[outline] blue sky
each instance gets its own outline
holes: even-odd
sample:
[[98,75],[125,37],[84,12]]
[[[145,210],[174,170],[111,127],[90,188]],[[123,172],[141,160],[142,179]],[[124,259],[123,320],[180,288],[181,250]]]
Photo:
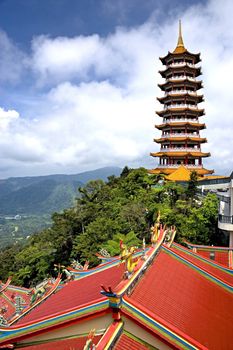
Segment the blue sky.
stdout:
[[203,3],[206,1],[186,0],[165,0],[161,1],[155,0],[147,0],[143,2],[140,0],[55,0],[0,0],[0,18],[1,28],[14,40],[22,47],[30,49],[30,43],[33,36],[44,34],[52,36],[64,36],[89,35],[94,33],[98,33],[103,36],[115,31],[116,26],[123,26],[128,27],[140,25],[147,21],[155,12],[159,12],[160,21],[166,21],[168,13],[173,14],[179,14],[190,6],[197,3]]
[[154,124],[160,122],[153,112],[161,108],[154,97],[162,95],[157,86],[162,80],[157,71],[163,68],[158,58],[174,48],[177,40],[178,18],[182,19],[185,45],[190,51],[197,52],[201,51],[205,101],[206,115],[203,120],[207,125],[207,130],[203,132],[210,142],[203,149],[212,152],[212,157],[205,161],[206,167],[215,168],[218,173],[229,173],[233,167],[231,152],[233,145],[232,113],[231,102],[232,98],[233,52],[233,35],[231,15],[233,8],[233,2],[226,0],[223,7],[221,0],[201,1],[166,1],[148,0],[144,2],[137,0],[68,0],[0,0],[0,174],[0,178],[11,176],[40,175],[54,173],[75,173],[104,166],[116,165],[143,166],[151,168],[156,166],[157,161],[149,156],[149,152],[158,150],[158,145],[153,142],[153,138],[158,136],[158,131],[154,129]]

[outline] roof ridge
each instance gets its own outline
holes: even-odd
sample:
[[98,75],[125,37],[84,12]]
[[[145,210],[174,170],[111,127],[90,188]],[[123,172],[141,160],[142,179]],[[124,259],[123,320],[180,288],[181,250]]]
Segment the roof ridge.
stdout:
[[173,244],[178,250],[182,250],[184,252],[189,255],[191,255],[199,260],[203,261],[204,262],[209,265],[211,265],[217,269],[221,270],[222,271],[227,274],[232,275],[233,275],[233,269],[231,269],[215,261],[211,260],[208,258],[201,255],[197,253],[194,253],[192,250],[188,249],[181,245],[177,243],[173,243]]

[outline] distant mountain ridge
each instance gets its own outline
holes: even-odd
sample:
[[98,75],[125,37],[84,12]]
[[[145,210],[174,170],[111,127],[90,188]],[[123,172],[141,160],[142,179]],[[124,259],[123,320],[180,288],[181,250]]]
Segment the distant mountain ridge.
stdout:
[[122,169],[117,167],[105,167],[99,169],[71,175],[59,174],[43,176],[23,177],[7,178],[9,179],[0,180],[0,215],[33,214],[38,214],[51,213],[55,211],[60,211],[73,205],[74,201],[78,194],[78,187],[82,186],[89,181],[99,179],[106,181],[109,176],[114,175],[119,176]]

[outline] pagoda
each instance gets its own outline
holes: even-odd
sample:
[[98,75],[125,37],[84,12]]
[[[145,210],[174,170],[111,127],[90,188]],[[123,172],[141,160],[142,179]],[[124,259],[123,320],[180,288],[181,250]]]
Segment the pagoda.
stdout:
[[[184,181],[187,177],[187,174],[195,170],[200,178],[207,174],[212,174],[214,170],[208,170],[203,167],[203,158],[210,156],[210,153],[202,152],[200,145],[207,142],[206,138],[200,136],[200,131],[206,128],[205,124],[200,122],[199,118],[205,114],[204,109],[200,108],[198,104],[204,101],[203,95],[197,92],[203,87],[202,81],[197,79],[201,74],[201,67],[196,65],[201,61],[200,57],[200,53],[195,54],[190,52],[185,48],[182,36],[181,27],[181,20],[179,23],[179,33],[177,46],[173,52],[169,52],[165,57],[160,58],[161,62],[165,65],[165,69],[159,72],[166,81],[162,84],[157,84],[164,93],[163,97],[157,98],[160,103],[163,104],[163,109],[155,113],[163,120],[157,125],[154,126],[162,132],[160,138],[153,140],[161,146],[159,152],[151,153],[151,156],[159,158],[159,163],[156,169],[148,170],[152,174],[158,174],[162,173],[169,176],[176,172],[180,181],[184,173]],[[177,179],[173,174],[172,180]]]

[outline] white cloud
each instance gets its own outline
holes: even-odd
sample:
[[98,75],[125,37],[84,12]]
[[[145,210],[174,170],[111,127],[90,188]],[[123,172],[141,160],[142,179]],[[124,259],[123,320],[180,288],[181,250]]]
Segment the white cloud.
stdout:
[[15,83],[19,81],[22,74],[24,68],[27,64],[26,54],[23,53],[9,38],[6,33],[0,30],[0,82]]
[[0,135],[1,133],[1,132],[6,131],[6,130],[10,125],[13,122],[20,117],[18,112],[14,110],[10,110],[6,111],[2,108],[0,108]]
[[[149,157],[149,152],[158,150],[158,145],[152,142],[153,138],[161,134],[152,127],[160,122],[159,117],[154,117],[154,111],[161,108],[154,98],[162,95],[156,84],[163,81],[156,72],[163,69],[158,57],[166,54],[168,50],[172,51],[176,44],[178,18],[169,18],[166,23],[160,24],[155,16],[141,27],[127,29],[119,27],[116,32],[105,38],[95,35],[70,38],[64,37],[52,38],[45,36],[34,38],[32,45],[32,53],[29,59],[37,85],[47,90],[32,107],[30,119],[20,118],[16,112],[17,118],[10,117],[10,111],[1,111],[8,114],[2,119],[2,137],[0,143],[2,158],[2,167],[6,174],[13,173],[17,175],[15,168],[21,174],[29,173],[76,172],[101,166],[130,164],[152,167],[158,162]],[[233,146],[232,105],[233,57],[233,36],[231,14],[233,10],[233,2],[224,1],[224,6],[218,1],[211,1],[204,5],[200,5],[189,8],[183,15],[183,33],[185,44],[192,53],[201,51],[203,74],[206,116],[201,119],[207,124],[207,129],[203,133],[210,142],[202,148],[212,153],[212,158],[205,161],[209,168],[216,168],[218,172],[230,172],[233,167],[231,152]],[[26,170],[22,170],[26,163]]]

